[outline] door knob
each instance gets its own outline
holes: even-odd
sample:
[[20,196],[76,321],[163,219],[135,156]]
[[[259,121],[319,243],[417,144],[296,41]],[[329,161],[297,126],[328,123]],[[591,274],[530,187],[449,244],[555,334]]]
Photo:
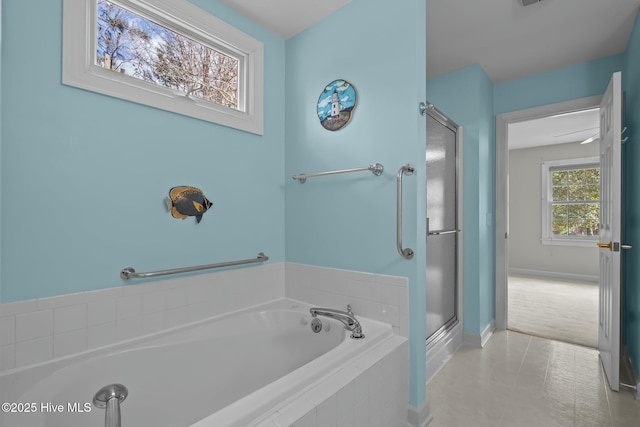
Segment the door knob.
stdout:
[[612,250],[612,243],[611,241],[608,243],[600,243],[598,242],[596,243],[599,248],[607,249]]

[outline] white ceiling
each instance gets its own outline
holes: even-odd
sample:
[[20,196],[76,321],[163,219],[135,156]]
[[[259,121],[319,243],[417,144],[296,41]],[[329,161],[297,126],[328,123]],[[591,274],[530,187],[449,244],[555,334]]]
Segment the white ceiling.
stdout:
[[527,121],[510,124],[508,128],[508,142],[510,150],[565,143],[580,142],[599,134],[599,113],[598,109],[592,109],[558,115]]
[[[624,52],[640,5],[640,0],[542,0],[538,3],[524,7],[519,0],[425,0],[427,7],[427,77],[429,78],[475,64],[481,65],[494,83],[511,80]],[[282,38],[287,39],[318,22],[352,1],[350,0],[221,0],[223,2]]]
[[351,0],[238,0],[221,0],[226,4],[283,39],[287,39],[328,16],[351,1]]
[[[625,52],[640,4],[640,0],[542,0],[538,3],[524,7],[519,0],[425,0],[427,8],[427,77],[430,78],[472,65],[479,64],[495,84]],[[347,5],[352,0],[221,0],[227,5],[284,39],[288,39]],[[509,129],[509,148],[522,148],[543,143],[552,144],[584,140],[597,132],[597,113],[543,119],[520,123]]]
[[427,74],[429,78],[475,64],[481,65],[494,83],[507,81],[624,52],[640,5],[640,0],[543,0],[539,3],[524,7],[519,0],[427,0]]

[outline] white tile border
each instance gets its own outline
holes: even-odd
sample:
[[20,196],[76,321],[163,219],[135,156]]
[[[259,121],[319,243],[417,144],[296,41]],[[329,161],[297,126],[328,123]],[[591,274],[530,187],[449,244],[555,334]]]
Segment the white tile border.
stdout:
[[128,284],[118,287],[10,303],[0,304],[0,372],[48,361],[54,358],[63,357],[178,326],[190,322],[232,311],[284,296],[284,263],[270,264],[139,284]]
[[[138,284],[128,284],[118,287],[10,303],[0,304],[0,372],[38,363],[172,328],[180,325],[284,297],[292,298],[320,306],[344,308],[350,303],[355,314],[391,324],[398,335],[408,337],[409,325],[408,278],[292,263],[274,263]],[[30,354],[32,349],[38,349],[37,358]]]
[[285,272],[285,293],[287,297],[322,306],[344,308],[350,303],[355,314],[391,324],[397,334],[408,338],[409,324],[408,279],[403,277],[383,275],[322,267],[293,263],[286,263]]

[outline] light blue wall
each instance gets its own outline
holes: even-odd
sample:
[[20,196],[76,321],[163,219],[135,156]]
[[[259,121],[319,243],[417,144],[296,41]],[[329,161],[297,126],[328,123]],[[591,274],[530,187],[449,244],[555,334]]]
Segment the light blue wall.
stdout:
[[[410,277],[411,401],[418,406],[425,400],[425,289],[425,252],[424,235],[424,168],[419,163],[416,175],[405,177],[404,244],[416,250],[416,259],[406,262],[397,254],[395,243],[395,173],[401,165],[424,159],[425,126],[416,109],[425,92],[426,7],[424,1],[414,0],[400,8],[384,1],[356,0],[333,16],[286,43],[214,0],[192,0],[195,4],[265,43],[265,133],[262,137],[70,87],[61,85],[61,42],[62,20],[62,0],[40,1],[36,9],[31,2],[4,0],[1,76],[2,91],[1,170],[1,302],[8,302],[122,285],[117,273],[125,266],[151,270],[251,257],[264,250],[274,262],[285,260],[285,217],[288,261]],[[361,95],[352,124],[335,134],[321,128],[315,113],[316,101],[325,83],[343,77],[353,82]],[[174,220],[165,209],[163,200],[171,186],[192,185],[202,188],[215,205],[198,226],[192,219]],[[302,186],[289,178],[295,173],[365,165],[381,161],[387,169],[381,177],[364,174],[313,180]],[[47,49],[41,49],[42,34],[47,34]]]
[[[0,242],[2,241],[2,199],[1,195],[2,183],[2,132],[2,102],[0,101]],[[0,0],[0,100],[2,100],[2,76],[3,36],[2,16],[3,6],[3,0]],[[2,283],[1,279],[2,275],[2,249],[0,244],[0,302],[2,302]]]
[[427,99],[446,115],[463,128],[464,141],[463,150],[464,173],[463,177],[464,199],[463,229],[464,233],[464,293],[464,331],[479,335],[495,316],[495,264],[493,226],[495,204],[494,199],[495,153],[493,117],[493,85],[484,71],[479,65],[475,65],[427,80]]
[[624,53],[604,58],[554,70],[541,74],[494,85],[494,115],[525,109],[576,99],[603,94],[605,90],[613,72],[622,70],[625,57]]
[[[129,265],[143,271],[254,257],[261,250],[275,261],[284,261],[284,142],[285,42],[223,6],[218,0],[198,0],[193,2],[265,43],[265,135],[259,136],[67,86],[61,85],[62,0],[30,1],[4,0],[2,18],[2,86],[1,173],[2,217],[1,270],[2,302],[7,302],[121,285],[119,270]],[[171,187],[179,185],[199,186],[213,202],[214,207],[197,226],[193,218],[183,221],[172,218],[162,202]]]
[[[419,406],[425,399],[425,239],[417,236],[425,236],[425,175],[424,166],[425,144],[425,121],[418,113],[418,103],[425,97],[425,34],[426,8],[424,0],[403,1],[403,7],[384,0],[354,0],[349,4],[320,23],[287,41],[286,142],[286,260],[293,262],[408,277],[410,281],[410,353],[411,357],[410,394],[411,404]],[[351,123],[337,132],[326,131],[319,122],[315,106],[324,86],[335,79],[345,79],[354,85],[360,96]],[[416,166],[417,174],[404,177],[404,246],[413,248],[417,254],[412,261],[403,260],[396,251],[396,172],[408,161]],[[290,179],[291,175],[365,166],[377,162],[385,166],[384,174],[378,178],[368,172],[311,179],[302,185]]]
[[479,192],[484,197],[480,197],[478,225],[479,234],[479,291],[480,303],[479,324],[481,328],[476,333],[481,333],[495,319],[495,168],[495,121],[492,109],[493,105],[493,84],[484,72],[478,76],[479,98],[479,112],[478,116],[479,126]]
[[624,111],[625,119],[625,126],[629,127],[625,136],[629,137],[628,142],[623,145],[624,189],[624,242],[632,245],[634,249],[623,252],[624,274],[624,325],[625,341],[631,355],[636,372],[640,367],[640,249],[640,200],[638,196],[640,192],[640,171],[637,166],[640,162],[640,96],[640,52],[640,17],[638,17],[627,48],[626,57],[626,66],[623,72],[623,86],[625,93]]
[[495,317],[495,152],[495,115],[575,99],[602,94],[605,90],[612,73],[622,69],[626,56],[621,54],[499,84],[493,85],[479,65],[472,66],[430,79],[427,83],[427,98],[439,109],[464,128],[464,293],[464,330],[478,335]]

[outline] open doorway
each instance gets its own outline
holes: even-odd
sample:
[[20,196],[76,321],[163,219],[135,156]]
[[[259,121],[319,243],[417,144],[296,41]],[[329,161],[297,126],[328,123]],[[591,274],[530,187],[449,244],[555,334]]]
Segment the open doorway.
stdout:
[[509,240],[507,287],[508,329],[594,348],[598,347],[598,290],[599,268],[598,247],[600,201],[599,108],[589,108],[508,124],[507,141],[509,157],[508,190]]
[[[573,208],[570,216],[566,205],[565,227],[560,227],[560,208],[556,208],[556,224],[549,192],[553,193],[552,186],[542,180],[543,174],[563,169],[560,160],[582,160],[597,157],[597,146],[592,144],[579,144],[598,133],[597,125],[580,125],[572,130],[558,131],[546,138],[548,147],[531,147],[509,150],[509,131],[521,126],[534,139],[539,139],[526,124],[536,126],[535,120],[553,117],[566,119],[579,116],[581,111],[597,109],[601,97],[592,97],[503,114],[497,116],[496,129],[497,178],[496,190],[496,326],[500,329],[521,329],[522,317],[509,320],[509,274],[526,278],[525,283],[514,283],[521,290],[543,291],[539,278],[545,287],[559,292],[563,285],[575,285],[577,280],[596,292],[596,309],[593,321],[597,326],[597,278],[598,274],[597,227],[590,226],[576,227],[573,221],[577,208]],[[537,307],[548,307],[548,312],[535,312],[525,305],[532,303],[534,297],[525,293],[520,300],[525,302],[521,311],[532,319],[549,320],[551,312],[568,325],[567,316],[572,310],[552,305],[550,297],[535,293],[538,302]],[[593,255],[567,255],[571,247],[554,241],[564,239],[571,240],[583,240],[583,247],[575,247],[583,252],[593,245]],[[554,298],[565,302],[569,297],[561,293]],[[508,212],[516,208],[518,221]],[[530,176],[517,176],[525,170],[529,170]],[[523,204],[522,197],[537,204]],[[578,265],[586,260],[590,268]],[[566,341],[574,341],[565,337],[552,337]],[[511,249],[514,249],[514,261],[510,260]],[[545,214],[543,206],[548,208],[547,218],[542,218]],[[578,146],[574,153],[570,145]],[[578,313],[572,318],[578,318],[584,315]],[[597,328],[592,335],[597,340]],[[543,185],[551,189],[543,192]],[[543,224],[545,220],[548,225],[545,231]],[[585,343],[581,345],[598,346],[596,341],[595,345]],[[531,248],[536,244],[537,254]],[[530,331],[537,335],[545,335],[538,332]],[[582,321],[578,320],[577,327],[581,326]],[[553,176],[547,176],[548,180],[553,180]],[[515,185],[520,188],[511,189]]]

